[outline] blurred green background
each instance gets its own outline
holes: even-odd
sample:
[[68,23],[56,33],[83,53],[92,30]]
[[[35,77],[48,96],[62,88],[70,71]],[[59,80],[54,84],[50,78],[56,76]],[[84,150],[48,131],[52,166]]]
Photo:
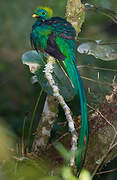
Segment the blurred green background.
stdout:
[[[65,7],[66,1],[62,1],[56,2],[52,0],[48,1],[44,1],[20,0],[22,1],[14,0],[12,1],[7,0],[1,1],[0,8],[0,14],[1,18],[0,19],[0,105],[0,117],[9,122],[7,123],[14,128],[18,132],[16,133],[20,132],[24,118],[26,112],[30,112],[29,117],[30,117],[39,94],[39,90],[37,85],[32,85],[30,80],[31,74],[28,69],[28,67],[24,67],[21,61],[21,55],[26,51],[31,49],[30,42],[30,34],[32,26],[35,20],[32,17],[33,10],[38,6],[50,6],[56,13],[55,15],[59,15],[63,16],[65,12]],[[39,113],[38,116],[39,119]]]
[[[57,1],[53,0],[10,0],[12,1],[6,0],[2,0],[0,3],[0,119],[9,123],[7,124],[12,127],[16,134],[20,134],[24,118],[26,113],[29,112],[29,115],[27,119],[29,123],[38,95],[39,97],[39,89],[40,89],[39,85],[32,85],[30,80],[31,74],[28,69],[28,68],[23,65],[21,61],[21,55],[26,51],[31,50],[30,41],[30,34],[32,25],[35,20],[31,17],[34,9],[38,6],[48,6],[52,8],[55,16],[59,16],[64,17],[67,0],[61,0]],[[117,41],[117,25],[112,20],[105,16],[101,14],[88,11],[86,14],[86,20],[82,28],[82,32],[80,33],[79,37],[83,38],[92,39],[100,39],[108,41]],[[82,3],[89,3],[97,5],[106,8],[117,10],[117,0],[83,0]],[[36,128],[41,111],[39,107],[37,117],[36,115],[37,122],[35,125]],[[83,62],[86,57],[79,54],[80,62]],[[88,55],[88,59],[91,59],[92,62],[94,58]],[[44,97],[42,97],[41,102],[44,102]]]

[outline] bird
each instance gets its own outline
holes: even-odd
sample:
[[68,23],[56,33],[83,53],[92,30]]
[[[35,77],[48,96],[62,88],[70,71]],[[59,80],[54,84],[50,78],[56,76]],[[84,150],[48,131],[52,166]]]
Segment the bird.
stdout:
[[76,158],[77,173],[78,172],[79,173],[82,168],[83,167],[86,156],[88,143],[88,121],[87,108],[87,104],[85,95],[85,91],[83,85],[79,72],[76,65],[76,44],[75,42],[76,32],[72,24],[65,19],[61,17],[53,17],[53,12],[51,8],[47,7],[37,7],[32,16],[34,18],[36,18],[36,20],[32,27],[32,31],[30,34],[30,41],[32,46],[37,52],[40,51],[46,53],[51,56],[63,63],[65,67],[67,73],[72,83],[74,88],[75,94],[80,100],[81,112],[81,123],[80,134],[78,142],[78,154]]

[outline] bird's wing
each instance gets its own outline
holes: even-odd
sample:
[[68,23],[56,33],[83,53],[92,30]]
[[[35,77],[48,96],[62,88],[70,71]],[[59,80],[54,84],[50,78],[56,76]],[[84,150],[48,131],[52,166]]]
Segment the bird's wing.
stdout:
[[[74,41],[76,34],[75,30],[71,24],[64,19],[59,17],[53,17],[50,19],[45,21],[43,24],[50,26],[51,26],[52,30],[51,34],[48,36],[46,52],[57,59],[61,60],[65,60],[67,54],[65,53],[66,49],[70,49],[74,47],[72,47],[70,42]],[[61,44],[61,40],[63,42],[64,40],[64,43]]]
[[52,26],[52,31],[55,35],[65,39],[74,40],[76,35],[76,32],[72,25],[66,20],[62,18],[58,17],[52,17],[51,19],[47,20],[46,24],[47,22],[47,24]]

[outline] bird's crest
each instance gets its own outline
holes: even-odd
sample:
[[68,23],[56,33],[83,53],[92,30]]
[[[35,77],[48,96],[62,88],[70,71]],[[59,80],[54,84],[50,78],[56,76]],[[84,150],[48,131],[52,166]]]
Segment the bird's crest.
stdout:
[[48,13],[51,18],[53,14],[53,10],[51,8],[42,6],[38,6],[35,10],[36,11],[40,9],[43,9],[48,12]]

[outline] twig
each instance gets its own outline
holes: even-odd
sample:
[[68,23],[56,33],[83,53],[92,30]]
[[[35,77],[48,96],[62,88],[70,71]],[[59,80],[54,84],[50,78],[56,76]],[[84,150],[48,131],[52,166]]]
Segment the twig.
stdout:
[[102,158],[101,158],[100,162],[95,169],[92,175],[92,180],[98,170],[100,168],[101,170],[101,166],[102,167],[104,162],[106,158],[109,153],[113,148],[114,147],[117,145],[117,143],[115,143],[116,138],[117,136],[117,132],[115,127],[111,124],[107,118],[105,118],[103,114],[98,110],[97,110],[88,104],[89,107],[94,110],[99,114],[100,114],[103,119],[106,120],[106,121],[113,129],[115,133],[114,137],[111,143],[109,148]]
[[95,111],[99,114],[100,114],[103,119],[114,129],[116,135],[117,135],[117,131],[115,127],[114,127],[112,123],[110,123],[110,122],[97,108],[97,110],[88,104],[86,105]]
[[22,131],[21,144],[21,153],[22,157],[24,157],[25,151],[24,138],[24,130],[26,121],[27,115],[25,115],[23,123]]
[[[69,134],[67,131],[66,133],[65,133],[57,139],[53,142],[56,143],[60,141],[61,139]],[[51,149],[52,144],[48,144],[47,149],[46,147],[47,151],[50,147]]]
[[117,147],[117,143],[116,143],[115,144],[114,143],[112,147],[113,149],[116,145]]
[[109,149],[108,150],[101,159],[100,162],[95,169],[92,175],[92,180],[95,175],[96,174],[98,173],[96,173],[100,167],[101,170],[101,166],[102,167],[105,160],[107,156],[112,149],[114,143],[117,136],[117,135],[115,135],[111,144],[110,145]]
[[115,69],[105,68],[93,66],[87,65],[78,65],[77,67],[78,69],[83,68],[87,68],[92,69],[101,70],[108,71],[117,72],[117,70]]
[[[46,78],[48,81],[53,90],[53,94],[57,99],[62,107],[65,113],[67,121],[68,121],[69,131],[71,132],[72,136],[71,145],[72,145],[71,149],[74,150],[78,149],[77,148],[77,133],[75,129],[74,122],[72,118],[71,111],[70,109],[65,102],[63,97],[60,95],[58,87],[55,83],[55,82],[52,76],[53,70],[53,65],[55,62],[54,58],[50,56],[48,58],[48,62],[45,66],[45,69],[44,70]],[[70,165],[73,166],[75,161],[75,157],[72,157],[71,161],[70,159]]]
[[81,76],[82,79],[90,81],[95,83],[105,85],[114,87],[113,86],[113,84],[112,83],[100,82],[98,79],[98,81],[90,78],[84,77],[86,76]]
[[117,168],[115,168],[110,170],[109,170],[96,173],[98,175],[102,174],[109,173],[116,171],[117,171]]

